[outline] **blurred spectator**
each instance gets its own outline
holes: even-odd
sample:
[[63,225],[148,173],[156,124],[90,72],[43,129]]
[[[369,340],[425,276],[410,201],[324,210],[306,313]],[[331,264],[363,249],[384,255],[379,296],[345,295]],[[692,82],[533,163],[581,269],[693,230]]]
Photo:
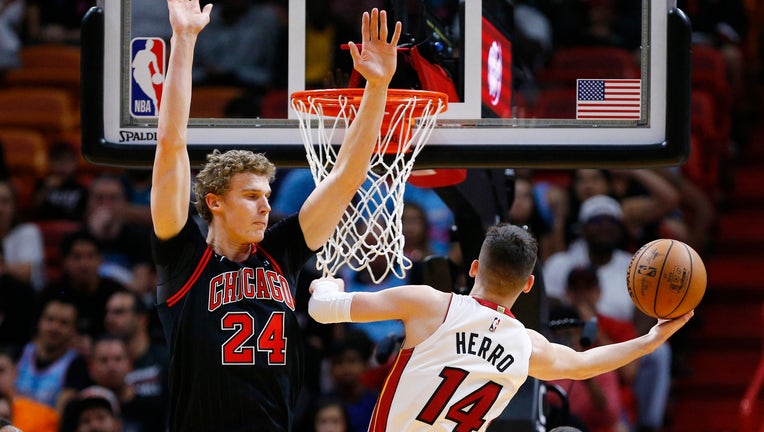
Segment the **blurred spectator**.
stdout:
[[[621,419],[620,385],[616,371],[611,371],[592,378],[578,381],[569,379],[553,380],[548,384],[558,385],[566,392],[569,404],[569,412],[583,423],[589,432],[628,432],[628,427]],[[584,345],[592,342],[584,339],[583,330],[585,323],[573,307],[559,306],[550,310],[550,341],[567,346],[577,351],[584,351],[590,347]],[[560,423],[551,423],[555,426]]]
[[48,162],[48,172],[36,185],[34,195],[34,213],[36,217],[43,220],[60,219],[83,221],[87,200],[87,187],[77,179],[77,171],[78,155],[69,143],[61,142],[52,145],[49,151]]
[[422,188],[406,183],[404,193],[404,202],[417,204],[423,209],[427,217],[429,244],[434,254],[441,256],[449,256],[452,248],[451,229],[454,224],[454,217],[449,207],[445,204],[434,190],[429,188]]
[[76,426],[76,432],[123,432],[120,416],[120,411],[118,402],[114,393],[107,389],[99,386],[92,386],[83,390],[78,394],[73,412]]
[[313,405],[312,412],[312,427],[311,432],[349,432],[351,429],[347,411],[340,399],[331,397],[319,398]]
[[89,190],[87,211],[85,223],[87,231],[98,241],[104,259],[99,271],[101,275],[110,277],[130,288],[137,284],[136,272],[150,273],[151,263],[151,254],[149,244],[149,238],[144,231],[130,223],[128,219],[132,208],[127,200],[127,192],[123,181],[115,175],[100,175],[92,181]]
[[56,43],[79,44],[80,40],[80,28],[82,19],[89,8],[95,5],[95,1],[91,0],[27,0],[27,43],[33,44],[40,43]]
[[[137,393],[135,388],[129,384],[126,379],[133,370],[126,343],[121,339],[114,336],[103,336],[94,342],[92,352],[88,362],[88,370],[92,385],[103,387],[114,393],[119,404],[119,409],[124,432],[160,432],[165,430],[165,416],[161,406],[152,398],[147,398]],[[62,432],[74,430],[74,425],[77,420],[77,401],[76,396],[79,389],[69,387],[67,392],[71,395],[64,411],[62,422]]]
[[[560,218],[564,218],[565,240],[568,245],[580,237],[582,229],[578,216],[582,202],[596,195],[608,195],[617,199],[621,208],[622,223],[627,235],[619,246],[624,249],[636,248],[649,241],[657,238],[662,223],[668,218],[675,217],[679,204],[679,194],[675,186],[651,169],[619,170],[589,169],[577,169],[572,171],[570,184],[567,195],[549,197],[548,204],[550,211],[555,212],[555,223],[559,223]],[[674,219],[677,229],[681,229],[682,220]]]
[[329,395],[339,398],[342,402],[349,416],[350,431],[357,432],[364,432],[368,430],[378,393],[365,386],[362,379],[363,375],[368,371],[374,343],[362,332],[356,331],[347,331],[342,339],[337,340],[331,348],[329,357],[330,367],[331,388]]
[[0,345],[19,349],[30,340],[33,332],[36,295],[31,286],[7,274],[4,270],[4,264],[2,250],[0,249],[0,293],[0,338]]
[[568,275],[573,268],[592,266],[596,269],[602,291],[602,296],[597,305],[599,311],[604,314],[629,320],[633,320],[635,309],[627,290],[625,276],[632,255],[619,248],[624,235],[623,214],[621,207],[615,199],[604,195],[596,195],[584,201],[579,211],[579,221],[582,227],[582,237],[571,244],[567,250],[553,255],[544,263],[543,274],[547,295],[561,302],[565,302],[565,292]]
[[[593,342],[595,346],[622,342],[637,337],[637,331],[632,322],[618,319],[600,313],[596,306],[601,296],[601,291],[596,269],[589,267],[577,267],[570,271],[567,281],[566,298],[581,319],[585,322],[596,320],[597,326],[597,333]],[[632,362],[616,370],[621,387],[621,402],[624,412],[624,417],[631,426],[636,422],[636,402],[632,386],[638,370],[639,362]]]
[[18,375],[16,382],[16,388],[19,394],[56,408],[58,398],[67,377],[77,378],[81,381],[87,376],[87,372],[84,358],[73,347],[77,336],[76,325],[78,314],[76,306],[72,301],[63,297],[47,300],[43,308],[42,313],[38,321],[38,330],[35,339],[25,346],[17,365]]
[[59,425],[59,417],[57,412],[49,406],[16,394],[15,387],[17,372],[14,354],[8,349],[4,348],[0,348],[0,392],[8,395],[11,401],[11,415],[7,418],[12,421],[17,427],[26,432],[57,432]]
[[[542,263],[553,253],[565,249],[564,236],[564,217],[554,217],[554,213],[549,207],[547,197],[556,194],[563,197],[564,191],[557,187],[545,182],[534,184],[529,174],[527,178],[516,174],[514,182],[514,191],[513,200],[508,211],[508,221],[514,225],[527,226],[539,242],[539,259]],[[555,202],[562,203],[562,199],[551,199]],[[559,210],[555,213],[562,214]]]
[[133,387],[137,395],[149,399],[154,399],[156,404],[162,407],[161,411],[165,412],[164,406],[168,397],[167,390],[167,370],[169,363],[169,351],[165,345],[152,342],[149,333],[149,314],[156,311],[148,309],[137,294],[129,291],[117,291],[110,296],[106,305],[106,312],[104,325],[107,332],[124,340],[128,349],[128,353],[133,365],[133,369],[126,377],[127,384]]
[[[674,185],[651,169],[632,169],[628,170],[611,170],[611,195],[618,200],[623,210],[623,221],[628,233],[632,251],[648,242],[661,237],[661,230],[668,228],[662,223],[669,218],[674,218],[674,225],[684,225],[684,221],[677,217],[680,199],[679,193]],[[686,232],[686,228],[682,226],[674,229],[681,232]],[[676,238],[675,234],[669,236]]]
[[85,231],[77,231],[65,237],[60,245],[62,258],[61,268],[63,273],[57,282],[47,287],[43,293],[43,298],[53,298],[63,295],[70,299],[77,307],[78,311],[77,329],[83,337],[87,337],[91,340],[101,334],[104,329],[105,306],[110,295],[116,291],[125,289],[123,285],[108,277],[101,276],[98,271],[103,260],[99,244],[93,236]]
[[25,9],[25,0],[0,0],[0,78],[3,77],[5,71],[17,68],[21,65],[19,54],[22,45],[21,34],[21,30]]
[[[568,274],[576,267],[592,267],[596,269],[601,295],[596,305],[598,312],[616,319],[633,322],[639,335],[655,323],[652,319],[637,311],[628,294],[625,276],[633,254],[619,248],[625,233],[623,224],[624,214],[616,199],[599,194],[584,201],[579,212],[579,221],[582,227],[582,238],[572,243],[568,250],[552,255],[543,266],[543,275],[547,294],[554,303],[567,303],[566,288]],[[664,344],[657,350],[641,359],[634,386],[634,391],[637,398],[638,414],[637,424],[645,430],[658,430],[662,427],[670,386],[671,362],[671,349],[669,344]]]
[[223,0],[216,3],[211,15],[210,22],[205,29],[205,35],[197,41],[194,57],[193,79],[195,84],[220,85],[238,85],[249,87],[263,88],[271,85],[277,56],[281,54],[277,50],[279,40],[281,20],[275,10],[269,6],[247,0]]
[[429,235],[429,224],[426,213],[422,207],[412,202],[408,202],[404,204],[402,216],[402,231],[404,239],[403,254],[412,262],[412,266],[409,277],[410,283],[415,284],[423,283],[423,271],[422,266],[424,259],[433,254],[430,246]]
[[[717,218],[717,212],[708,195],[699,187],[683,175],[680,170],[669,168],[655,170],[662,177],[673,184],[679,193],[679,208],[681,212],[681,225],[672,227],[667,232],[676,234],[682,232],[682,228],[686,229],[686,234],[675,238],[688,244],[700,253],[710,246],[712,230]],[[674,220],[668,219],[664,221],[664,225],[674,225]],[[662,233],[660,237],[666,237],[667,233]]]
[[124,171],[123,182],[126,187],[127,200],[129,203],[126,221],[131,224],[145,227],[147,233],[152,225],[149,206],[151,189],[151,171],[147,169],[129,169]]
[[43,240],[41,232],[38,226],[32,223],[22,223],[17,212],[17,198],[13,186],[9,180],[0,180],[0,235],[5,263],[4,269],[7,274],[23,282],[31,284],[36,291],[43,289],[45,268]]

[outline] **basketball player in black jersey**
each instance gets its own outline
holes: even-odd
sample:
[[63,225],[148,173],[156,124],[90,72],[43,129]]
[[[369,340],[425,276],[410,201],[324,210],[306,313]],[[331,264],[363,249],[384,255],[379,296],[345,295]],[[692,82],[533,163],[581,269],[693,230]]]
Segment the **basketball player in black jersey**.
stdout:
[[358,113],[347,133],[332,172],[309,196],[299,212],[268,228],[270,185],[276,168],[263,155],[245,151],[212,152],[197,177],[194,188],[198,213],[210,227],[206,239],[188,215],[191,181],[186,139],[192,84],[192,61],[196,38],[209,21],[212,4],[200,9],[199,0],[167,0],[173,35],[159,118],[151,202],[154,236],[153,247],[159,276],[158,309],[171,352],[170,379],[170,431],[289,431],[302,378],[303,353],[299,327],[295,317],[293,292],[300,267],[331,235],[349,202],[366,177],[370,159],[382,121],[388,85],[396,68],[396,48],[402,25],[397,23],[388,43],[387,15],[375,9],[362,16],[363,47],[350,42],[350,51],[355,67],[368,81]]

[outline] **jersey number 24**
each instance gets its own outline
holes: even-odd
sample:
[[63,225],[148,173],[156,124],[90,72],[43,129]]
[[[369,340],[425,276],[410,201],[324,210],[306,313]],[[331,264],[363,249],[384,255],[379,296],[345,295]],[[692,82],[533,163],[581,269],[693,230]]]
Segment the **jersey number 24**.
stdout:
[[286,361],[286,351],[287,339],[284,335],[285,312],[273,312],[265,325],[257,336],[254,347],[246,344],[257,331],[254,318],[247,312],[229,312],[221,320],[221,329],[226,330],[234,330],[233,334],[221,347],[223,364],[234,365],[250,365],[255,364],[255,350],[267,353],[268,365],[284,365]]

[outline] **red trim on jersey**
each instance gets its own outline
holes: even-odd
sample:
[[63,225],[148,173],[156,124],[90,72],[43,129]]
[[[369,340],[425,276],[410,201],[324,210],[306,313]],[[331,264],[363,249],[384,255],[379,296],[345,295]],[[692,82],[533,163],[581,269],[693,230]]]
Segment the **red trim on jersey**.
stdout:
[[472,296],[478,303],[484,306],[505,314],[510,317],[515,318],[515,317],[509,309],[504,306],[500,305],[484,299]]
[[445,313],[443,317],[443,321],[441,322],[445,322],[447,318],[449,310],[450,310],[450,306],[452,302],[454,294],[452,292],[449,299],[449,301],[448,306]]
[[204,252],[192,275],[179,291],[170,297],[167,301],[168,307],[172,307],[186,295],[191,288],[198,280],[212,255],[212,248],[208,246]]
[[266,252],[263,248],[259,248],[259,251],[263,253],[268,260],[270,260],[273,266],[278,273],[282,275],[284,274],[281,269],[277,262],[271,257],[271,255]]
[[393,398],[398,388],[402,374],[413,353],[414,348],[401,349],[389,373],[381,392],[374,410],[369,428],[369,432],[382,432],[386,431],[388,419]]

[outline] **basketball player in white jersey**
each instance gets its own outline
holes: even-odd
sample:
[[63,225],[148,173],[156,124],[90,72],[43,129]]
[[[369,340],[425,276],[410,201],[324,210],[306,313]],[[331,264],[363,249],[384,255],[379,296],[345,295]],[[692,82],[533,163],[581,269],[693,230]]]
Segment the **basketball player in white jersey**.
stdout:
[[541,380],[566,379],[582,380],[620,367],[656,349],[689,320],[693,312],[673,320],[658,322],[646,335],[621,343],[596,347],[579,353],[566,346],[550,342],[538,332],[526,328],[511,314],[510,309],[520,294],[531,290],[534,282],[533,270],[537,255],[537,241],[524,229],[508,224],[500,224],[489,229],[477,260],[472,263],[469,274],[476,279],[470,296],[445,293],[428,286],[414,285],[396,287],[376,292],[344,293],[342,280],[330,278],[316,279],[311,285],[310,314],[316,321],[324,323],[357,322],[398,319],[403,321],[407,337],[380,394],[369,428],[370,432],[433,431],[485,431],[493,418],[498,417],[529,375]]

